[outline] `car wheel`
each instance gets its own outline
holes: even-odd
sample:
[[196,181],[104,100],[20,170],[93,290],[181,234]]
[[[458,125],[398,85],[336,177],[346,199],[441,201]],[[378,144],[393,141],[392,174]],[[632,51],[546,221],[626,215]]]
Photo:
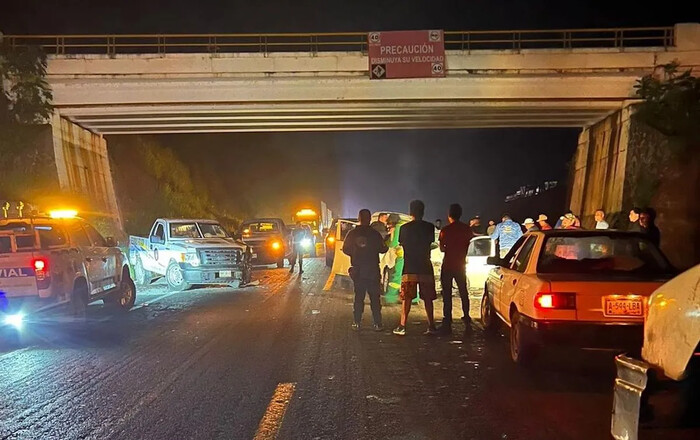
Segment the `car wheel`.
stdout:
[[179,265],[175,262],[171,261],[166,270],[165,278],[169,288],[172,291],[183,291],[188,289],[192,286],[185,281],[183,272]]
[[119,312],[126,312],[130,310],[135,303],[136,295],[136,287],[127,270],[123,275],[119,291],[103,299],[105,303]]
[[519,313],[514,311],[511,317],[510,346],[510,352],[511,358],[516,364],[523,365],[528,365],[533,361],[536,355],[536,346],[531,340],[526,328],[521,321]]
[[151,273],[144,268],[140,256],[137,256],[134,265],[134,280],[136,284],[140,286],[144,286],[150,283],[151,279]]
[[71,297],[70,306],[70,317],[72,321],[77,324],[80,324],[85,322],[87,318],[87,308],[89,300],[88,297],[88,289],[86,281],[79,281],[75,286]]
[[495,334],[498,328],[498,323],[497,318],[495,314],[491,300],[490,301],[488,293],[485,289],[482,299],[481,303],[480,312],[482,324],[486,332],[491,334]]
[[[285,263],[284,258],[279,260],[278,260],[276,264],[278,269],[279,267],[280,269],[285,267]],[[291,265],[291,260],[290,263]]]

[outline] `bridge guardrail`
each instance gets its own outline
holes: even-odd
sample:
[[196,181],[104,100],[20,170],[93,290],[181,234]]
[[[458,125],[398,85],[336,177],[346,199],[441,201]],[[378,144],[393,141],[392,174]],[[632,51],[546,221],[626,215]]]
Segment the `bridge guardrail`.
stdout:
[[[299,52],[315,53],[332,51],[359,52],[367,53],[367,32],[349,32],[345,33],[276,33],[254,34],[133,34],[85,35],[0,35],[0,39],[14,47],[40,46],[49,54],[63,55],[98,54],[116,55],[121,54],[222,53],[250,53]],[[635,28],[571,29],[546,30],[460,31],[445,31],[445,50],[461,50],[465,51],[509,49],[518,51],[524,49],[624,48],[643,47],[660,47],[667,48],[675,45],[674,27],[646,27]]]

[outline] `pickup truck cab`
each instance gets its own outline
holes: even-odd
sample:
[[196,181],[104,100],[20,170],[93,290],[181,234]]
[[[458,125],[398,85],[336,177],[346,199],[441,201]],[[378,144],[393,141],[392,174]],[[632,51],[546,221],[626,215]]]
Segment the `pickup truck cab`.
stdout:
[[[617,376],[615,383],[611,433],[615,439],[633,440],[638,438],[640,415],[645,423],[654,424],[656,436],[660,438],[664,435],[659,428],[669,427],[676,428],[680,425],[698,425],[698,411],[700,407],[700,265],[696,265],[658,288],[649,298],[647,315],[644,327],[644,339],[640,359],[621,354],[616,358]],[[657,396],[662,397],[664,405],[654,405]]]
[[50,309],[59,308],[67,309],[69,316],[76,320],[84,320],[89,303],[99,300],[119,311],[128,311],[135,302],[136,291],[130,276],[128,261],[111,237],[106,239],[85,220],[72,216],[68,218],[34,217],[31,218],[0,219],[0,318],[0,325],[9,325],[20,328],[25,321],[39,320],[39,315]]
[[130,236],[130,256],[134,269],[136,284],[145,285],[157,278],[164,277],[170,289],[176,291],[189,289],[192,285],[213,284],[233,285],[237,287],[247,284],[251,281],[251,253],[248,246],[230,237],[217,221],[205,219],[158,219],[154,222],[148,237]]
[[293,247],[293,240],[291,232],[282,219],[278,218],[260,218],[244,221],[240,227],[240,235],[244,243],[252,248],[253,260],[253,264],[263,265],[276,264],[278,268],[283,268],[285,259],[292,259]]

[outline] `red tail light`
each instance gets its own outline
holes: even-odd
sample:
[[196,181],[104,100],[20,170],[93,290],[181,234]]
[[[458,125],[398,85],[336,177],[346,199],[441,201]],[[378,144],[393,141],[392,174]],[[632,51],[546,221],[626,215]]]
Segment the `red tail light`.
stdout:
[[575,293],[547,292],[541,292],[536,294],[534,301],[534,307],[541,310],[556,309],[576,309],[576,298]]
[[32,261],[32,266],[34,270],[37,287],[41,289],[45,289],[49,287],[50,283],[50,276],[48,264],[47,260],[43,258],[37,258]]

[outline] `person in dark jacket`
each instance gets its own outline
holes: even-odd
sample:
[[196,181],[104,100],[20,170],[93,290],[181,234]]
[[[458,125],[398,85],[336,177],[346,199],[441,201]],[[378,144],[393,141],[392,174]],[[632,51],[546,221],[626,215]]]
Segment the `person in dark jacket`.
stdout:
[[303,258],[305,253],[310,250],[310,248],[313,244],[309,227],[298,222],[292,231],[293,247],[289,274],[293,273],[297,262],[299,265],[299,275],[303,274]]
[[639,218],[639,223],[641,228],[641,232],[647,235],[648,239],[658,247],[660,246],[660,231],[656,224],[655,225],[656,214],[655,210],[651,208],[648,208],[641,211]]
[[380,298],[381,291],[379,261],[379,254],[387,252],[388,247],[381,235],[376,229],[370,226],[371,214],[369,210],[363,208],[358,215],[360,225],[349,232],[345,239],[342,251],[351,258],[350,275],[353,281],[355,295],[353,313],[354,321],[351,327],[355,330],[359,330],[364,309],[364,299],[367,294],[370,298],[370,304],[373,317],[373,327],[375,331],[383,331]]
[[377,221],[371,223],[371,227],[379,232],[383,240],[386,240],[389,235],[389,231],[388,224],[389,214],[385,213],[380,213]]
[[630,210],[629,215],[629,222],[628,231],[633,232],[641,232],[642,230],[639,221],[642,211],[639,207],[635,207]]

